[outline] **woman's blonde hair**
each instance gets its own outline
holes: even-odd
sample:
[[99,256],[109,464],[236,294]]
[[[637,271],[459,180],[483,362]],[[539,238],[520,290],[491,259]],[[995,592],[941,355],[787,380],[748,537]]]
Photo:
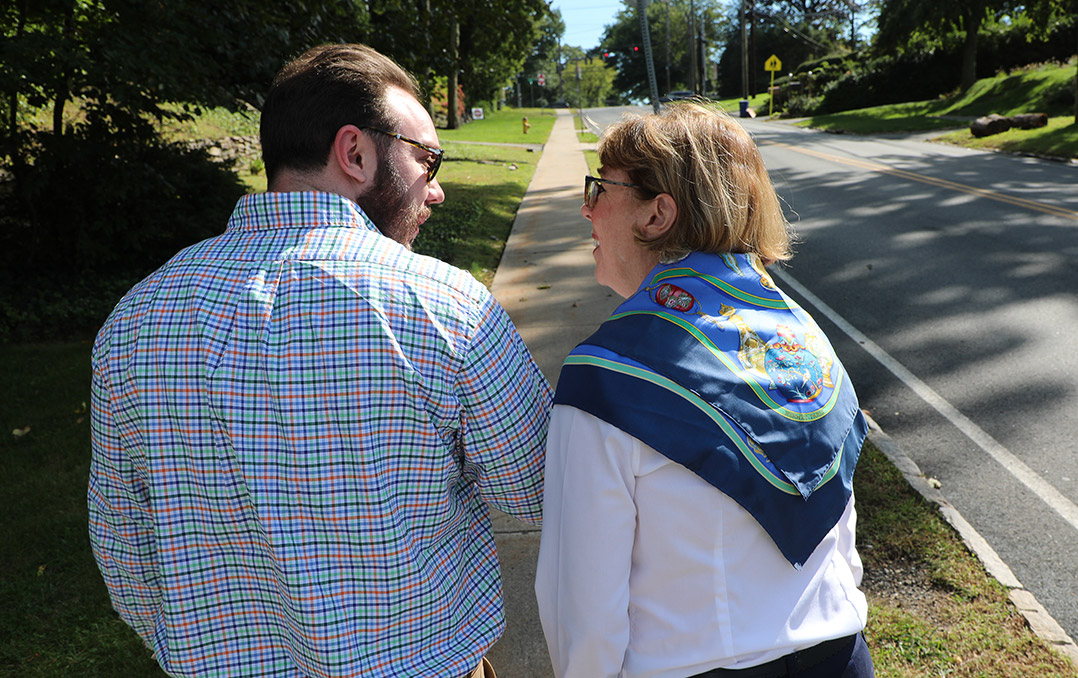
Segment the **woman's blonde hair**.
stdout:
[[647,248],[658,252],[662,260],[671,260],[692,252],[727,253],[756,253],[767,263],[791,258],[791,235],[776,194],[755,143],[739,123],[723,112],[694,102],[683,102],[668,106],[661,114],[630,117],[610,127],[598,143],[599,160],[604,169],[620,169],[628,174],[630,182],[643,187],[639,194],[647,199],[663,192],[672,196],[678,208],[677,220],[666,233],[652,240],[644,240],[636,233],[637,241]]

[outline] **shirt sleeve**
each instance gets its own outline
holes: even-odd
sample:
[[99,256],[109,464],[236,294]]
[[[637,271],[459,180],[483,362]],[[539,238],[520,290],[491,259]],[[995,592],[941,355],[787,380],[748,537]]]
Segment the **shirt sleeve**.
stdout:
[[149,509],[149,493],[143,477],[127,453],[115,418],[105,379],[100,370],[95,367],[92,378],[91,397],[92,452],[89,475],[88,495],[89,533],[92,549],[117,613],[151,646],[161,616],[160,592],[157,578],[158,565]]
[[597,418],[574,407],[559,405],[554,409],[548,442],[543,526],[535,586],[540,618],[557,678],[600,678],[620,675],[629,639],[629,578],[636,525],[635,472],[639,456],[637,440]]
[[529,523],[539,524],[541,520],[545,448],[552,398],[550,387],[506,313],[492,298],[487,298],[475,335],[464,357],[459,385],[459,397],[463,410],[462,435],[464,471],[477,485],[481,498],[490,505]]

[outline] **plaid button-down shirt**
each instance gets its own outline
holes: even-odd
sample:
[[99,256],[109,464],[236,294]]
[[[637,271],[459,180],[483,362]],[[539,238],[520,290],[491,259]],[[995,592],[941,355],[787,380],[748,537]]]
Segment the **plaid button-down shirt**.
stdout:
[[414,254],[381,235],[350,200],[322,193],[269,193],[242,198],[224,234],[188,248],[130,291],[106,322],[94,348],[92,399],[93,447],[89,488],[90,534],[95,555],[119,615],[142,636],[166,671],[183,676],[459,676],[473,668],[504,628],[501,584],[487,503],[532,523],[540,521],[544,444],[551,400],[549,388],[504,311],[471,276],[433,259]]

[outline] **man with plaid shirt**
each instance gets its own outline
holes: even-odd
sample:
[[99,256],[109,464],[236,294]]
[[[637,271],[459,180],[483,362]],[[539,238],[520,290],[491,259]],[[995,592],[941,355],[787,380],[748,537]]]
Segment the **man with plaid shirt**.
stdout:
[[543,456],[551,397],[548,386],[503,310],[469,274],[410,251],[411,243],[443,192],[435,177],[442,158],[434,125],[419,100],[415,81],[390,59],[362,45],[331,45],[312,49],[281,70],[262,111],[261,134],[270,192],[242,197],[223,234],[185,249],[127,293],[105,323],[94,346],[92,399],[93,447],[89,486],[90,542],[118,613],[139,633],[165,671],[175,676],[483,676],[484,654],[505,629],[501,585],[488,504],[532,523],[540,522]]

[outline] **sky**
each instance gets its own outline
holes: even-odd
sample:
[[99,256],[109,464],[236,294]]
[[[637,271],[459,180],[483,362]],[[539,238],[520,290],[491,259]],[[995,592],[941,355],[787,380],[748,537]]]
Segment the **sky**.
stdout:
[[566,28],[563,40],[564,44],[580,47],[585,50],[598,46],[606,24],[612,24],[617,13],[623,6],[622,0],[552,0],[551,7],[561,11]]
[[[560,9],[567,29],[563,38],[564,44],[576,46],[586,50],[598,46],[606,25],[613,23],[615,16],[624,5],[621,0],[554,0],[550,3],[552,8]],[[868,40],[874,28],[874,19],[871,14],[859,13],[857,19],[859,40]]]

